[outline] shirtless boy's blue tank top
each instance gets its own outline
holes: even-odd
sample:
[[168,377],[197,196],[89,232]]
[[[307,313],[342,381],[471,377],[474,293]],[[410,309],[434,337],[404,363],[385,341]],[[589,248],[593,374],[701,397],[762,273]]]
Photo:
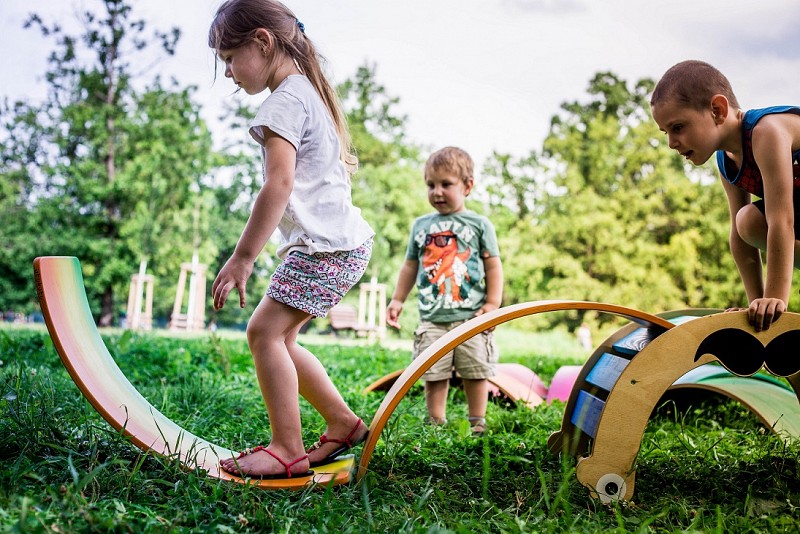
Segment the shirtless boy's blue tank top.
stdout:
[[[721,150],[716,153],[717,164],[720,172],[727,181],[754,195],[763,198],[763,178],[754,158],[752,148],[752,139],[753,129],[760,119],[766,115],[780,113],[791,113],[800,115],[800,107],[792,106],[773,106],[765,108],[750,110],[745,113],[742,124],[743,159],[741,168],[737,168],[736,164]],[[800,188],[800,149],[792,154],[794,188]]]

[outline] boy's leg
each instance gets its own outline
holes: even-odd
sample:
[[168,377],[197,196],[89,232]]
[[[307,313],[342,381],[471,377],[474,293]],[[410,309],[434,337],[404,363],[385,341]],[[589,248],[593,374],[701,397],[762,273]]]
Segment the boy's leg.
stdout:
[[468,416],[471,418],[485,418],[488,401],[488,380],[484,379],[462,379],[468,406]]
[[[452,375],[453,363],[453,352],[451,351],[436,362],[422,376],[425,386],[425,398],[429,419],[436,424],[444,424],[446,420],[446,405],[450,379]],[[450,330],[448,324],[436,323],[421,320],[414,334],[414,344],[412,355],[415,360],[433,343]]]
[[496,375],[496,364],[498,360],[498,354],[494,341],[492,332],[482,332],[463,343],[454,350],[454,365],[463,382],[468,406],[468,418],[475,434],[481,434],[485,429],[485,418],[488,401],[488,377]]
[[766,251],[767,235],[767,224],[765,214],[759,210],[755,203],[752,203],[739,210],[736,216],[736,229],[742,239],[750,245],[763,251]]
[[[742,239],[750,245],[762,251],[766,251],[767,247],[767,235],[768,229],[766,217],[763,211],[763,201],[758,201],[745,206],[737,212],[736,221],[736,229]],[[800,245],[798,229],[800,228],[800,220],[798,220],[798,193],[795,191],[795,233],[794,256],[794,267],[800,269]]]
[[444,424],[446,421],[446,407],[449,385],[449,379],[441,380],[425,381],[425,398],[428,414],[431,420],[436,424]]
[[[247,339],[252,354],[261,391],[268,412],[272,437],[268,449],[286,462],[291,462],[306,455],[302,441],[300,414],[298,399],[298,375],[286,345],[286,339],[292,337],[309,315],[265,296],[254,312],[247,326]],[[286,469],[274,458],[264,451],[259,451],[235,460],[225,459],[221,463],[224,468],[253,476],[285,473]],[[292,465],[291,473],[303,473],[308,470],[309,460],[304,460]]]

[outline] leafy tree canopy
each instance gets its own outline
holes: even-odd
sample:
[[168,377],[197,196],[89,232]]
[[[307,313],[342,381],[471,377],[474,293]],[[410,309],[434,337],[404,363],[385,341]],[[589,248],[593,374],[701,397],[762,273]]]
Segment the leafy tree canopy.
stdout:
[[[145,21],[133,19],[132,5],[124,0],[103,0],[95,10],[81,13],[81,34],[68,35],[57,22],[49,23],[34,13],[25,24],[55,42],[45,77],[49,93],[45,103],[3,102],[4,127],[2,169],[3,189],[12,193],[2,201],[12,209],[3,210],[1,229],[13,247],[2,267],[29,295],[33,294],[30,278],[31,261],[35,255],[69,254],[80,257],[90,281],[90,298],[102,326],[114,322],[118,300],[125,300],[129,279],[141,259],[148,259],[156,275],[167,274],[179,260],[168,260],[168,250],[190,259],[194,242],[183,221],[190,220],[196,196],[212,163],[211,136],[192,97],[195,88],[183,88],[155,77],[138,90],[132,84],[134,66],[152,46],[163,56],[171,55],[180,36],[179,30],[147,32]],[[30,306],[30,298],[18,293],[5,298],[4,307]],[[22,138],[28,145],[18,146]]]

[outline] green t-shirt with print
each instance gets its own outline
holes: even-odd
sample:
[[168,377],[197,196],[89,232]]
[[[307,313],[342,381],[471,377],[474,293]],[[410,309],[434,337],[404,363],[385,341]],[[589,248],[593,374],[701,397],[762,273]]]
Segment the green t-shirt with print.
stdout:
[[500,256],[495,229],[488,218],[467,210],[452,214],[442,215],[437,212],[415,219],[405,258],[418,261],[419,265],[416,281],[420,319],[435,322],[451,322],[472,318],[484,303],[486,298],[485,272],[482,258]]

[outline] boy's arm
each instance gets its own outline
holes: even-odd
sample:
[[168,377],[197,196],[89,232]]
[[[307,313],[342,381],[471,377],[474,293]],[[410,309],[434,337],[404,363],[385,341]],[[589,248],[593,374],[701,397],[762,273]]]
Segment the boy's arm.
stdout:
[[739,210],[750,203],[750,194],[743,190],[729,183],[724,177],[720,177],[728,202],[730,217],[730,225],[729,242],[730,250],[744,286],[748,304],[756,299],[761,298],[764,293],[761,255],[760,251],[742,240],[736,228],[736,216]]
[[239,294],[240,307],[245,308],[246,283],[252,271],[255,260],[277,227],[288,203],[293,187],[296,159],[296,151],[293,145],[270,130],[265,129],[264,145],[267,153],[265,165],[265,182],[257,196],[250,215],[233,253],[218,274],[212,286],[213,305],[215,309],[222,309],[230,292],[236,287]]
[[403,303],[414,286],[419,265],[418,260],[406,259],[401,267],[398,277],[397,283],[390,302],[387,308],[387,325],[400,329],[399,318],[403,308]]
[[483,258],[486,283],[486,300],[483,306],[476,312],[476,316],[499,308],[502,302],[502,298],[504,278],[501,260],[499,256]]
[[767,225],[767,274],[763,297],[750,303],[749,316],[757,330],[766,329],[787,309],[793,271],[795,238],[794,233],[793,181],[792,172],[792,160],[790,156],[792,152],[793,136],[789,127],[788,116],[765,116],[753,130],[753,154],[763,177],[765,210]]

